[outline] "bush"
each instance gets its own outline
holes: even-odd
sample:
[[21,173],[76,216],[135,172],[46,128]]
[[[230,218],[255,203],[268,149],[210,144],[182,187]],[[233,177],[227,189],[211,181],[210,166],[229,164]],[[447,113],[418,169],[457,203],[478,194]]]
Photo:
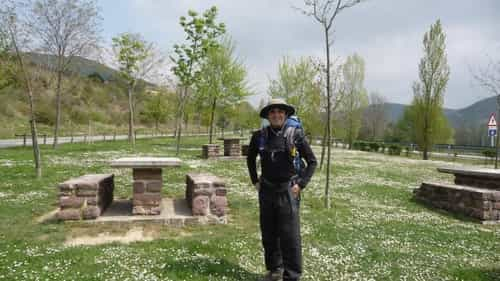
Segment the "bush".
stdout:
[[353,144],[352,148],[356,150],[378,152],[379,150],[383,145],[383,144],[376,142],[357,141],[356,140]]
[[359,150],[360,150],[360,148],[361,142],[359,141],[355,141],[354,143],[353,141],[352,149]]
[[370,151],[377,152],[378,152],[379,148],[380,148],[380,144],[376,142],[373,142],[369,143],[369,145]]
[[402,150],[401,146],[399,145],[390,145],[389,148],[389,155],[400,155]]
[[489,158],[494,158],[496,155],[496,151],[493,149],[487,149],[482,151],[481,150],[481,154],[486,157]]

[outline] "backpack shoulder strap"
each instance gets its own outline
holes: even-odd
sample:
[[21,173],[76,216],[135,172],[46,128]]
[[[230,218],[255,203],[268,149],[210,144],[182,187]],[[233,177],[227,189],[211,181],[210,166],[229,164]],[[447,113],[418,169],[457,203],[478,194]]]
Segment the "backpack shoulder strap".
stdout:
[[259,153],[263,153],[264,149],[265,151],[265,146],[267,142],[268,138],[268,131],[267,126],[262,128],[261,128],[258,135],[258,147]]
[[289,126],[285,128],[284,137],[286,139],[286,143],[290,152],[293,155],[291,156],[295,156],[296,144],[295,136],[296,134],[297,128],[293,126]]

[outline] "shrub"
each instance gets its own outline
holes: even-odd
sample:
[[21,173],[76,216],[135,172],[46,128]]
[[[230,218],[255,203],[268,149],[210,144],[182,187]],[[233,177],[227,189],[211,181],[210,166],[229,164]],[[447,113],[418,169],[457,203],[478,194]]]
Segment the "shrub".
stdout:
[[373,142],[369,143],[369,145],[370,151],[377,152],[378,152],[379,148],[380,148],[380,144],[376,142]]
[[486,157],[489,158],[494,158],[496,155],[496,151],[493,149],[487,149],[482,151],[481,150],[481,154]]
[[400,145],[399,145],[394,144],[389,146],[389,155],[400,155],[402,149]]

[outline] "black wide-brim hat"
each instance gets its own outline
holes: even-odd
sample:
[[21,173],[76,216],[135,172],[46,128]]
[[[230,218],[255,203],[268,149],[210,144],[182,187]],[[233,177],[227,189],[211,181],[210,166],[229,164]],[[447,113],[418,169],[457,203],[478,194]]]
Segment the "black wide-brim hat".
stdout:
[[274,108],[279,108],[285,111],[288,117],[295,113],[295,108],[292,106],[288,104],[282,99],[271,99],[271,101],[266,106],[261,109],[260,114],[259,114],[261,118],[267,119],[269,111]]

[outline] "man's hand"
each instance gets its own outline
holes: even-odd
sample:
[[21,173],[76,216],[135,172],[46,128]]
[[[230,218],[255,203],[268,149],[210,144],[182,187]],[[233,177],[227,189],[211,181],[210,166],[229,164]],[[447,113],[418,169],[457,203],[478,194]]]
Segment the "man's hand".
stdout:
[[254,186],[255,186],[256,191],[260,191],[260,182],[256,182]]
[[295,184],[293,185],[291,190],[294,197],[296,199],[298,198],[301,190],[298,184]]

